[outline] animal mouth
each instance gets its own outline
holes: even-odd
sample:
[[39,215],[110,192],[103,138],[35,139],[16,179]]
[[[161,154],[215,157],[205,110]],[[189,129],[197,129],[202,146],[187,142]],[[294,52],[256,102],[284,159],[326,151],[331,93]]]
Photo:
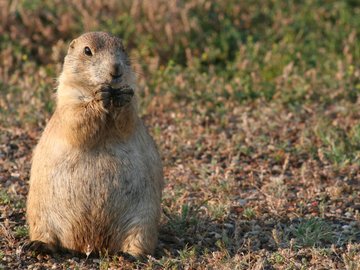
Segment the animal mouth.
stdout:
[[121,83],[122,83],[123,79],[122,80],[122,76],[112,76],[112,78],[110,82],[111,87],[114,88],[119,88]]
[[111,75],[112,81],[119,81],[120,80],[121,82],[122,78],[122,74],[118,75]]
[[120,84],[123,80],[123,73],[116,73],[114,74],[110,73],[111,79],[111,83],[110,81],[111,86],[116,87],[116,88],[120,86]]

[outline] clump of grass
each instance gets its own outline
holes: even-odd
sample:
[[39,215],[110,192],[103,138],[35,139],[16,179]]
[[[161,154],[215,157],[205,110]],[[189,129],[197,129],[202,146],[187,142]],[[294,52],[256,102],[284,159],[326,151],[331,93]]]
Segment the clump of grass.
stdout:
[[326,244],[332,243],[334,238],[332,229],[330,225],[323,220],[318,218],[313,218],[306,220],[302,220],[299,224],[295,225],[290,229],[295,238],[295,243],[296,247],[300,248],[305,247],[317,247]]
[[194,247],[186,246],[184,249],[179,251],[179,255],[181,260],[185,262],[195,258],[197,254],[196,249],[196,247]]
[[263,189],[265,190],[268,195],[275,198],[280,199],[286,198],[286,195],[288,191],[288,189],[283,176],[278,176],[280,177],[272,177],[270,178],[270,182],[266,185],[265,185]]
[[330,124],[325,120],[315,129],[315,133],[322,143],[322,147],[325,158],[338,166],[342,167],[348,164],[355,163],[360,164],[360,124],[355,125],[348,131],[345,130],[339,127],[335,127]]
[[0,205],[12,205],[14,208],[19,209],[25,208],[26,202],[25,204],[25,200],[22,199],[17,196],[11,195],[7,192],[3,190],[0,190]]
[[211,218],[219,220],[224,218],[225,217],[227,213],[226,208],[224,205],[214,204],[209,204],[211,205],[207,205],[207,208],[211,217]]
[[11,199],[9,194],[3,190],[0,190],[0,204],[9,204],[11,203]]
[[270,263],[275,264],[283,264],[285,263],[285,259],[284,256],[277,252],[273,253],[269,259]]
[[349,244],[345,253],[343,254],[342,255],[346,269],[352,270],[356,270],[359,269],[360,265],[360,255],[359,251],[354,248],[353,244]]
[[27,237],[28,235],[28,228],[25,226],[18,226],[17,228],[16,226],[15,232],[15,236],[19,238]]
[[251,208],[245,208],[243,212],[243,215],[245,218],[250,220],[256,217],[256,215],[255,211]]
[[187,204],[183,204],[185,205],[182,205],[181,210],[179,214],[169,215],[167,215],[169,219],[168,225],[172,231],[173,231],[179,234],[184,234],[192,223],[193,226],[197,221],[196,218],[196,214],[194,213],[192,208]]

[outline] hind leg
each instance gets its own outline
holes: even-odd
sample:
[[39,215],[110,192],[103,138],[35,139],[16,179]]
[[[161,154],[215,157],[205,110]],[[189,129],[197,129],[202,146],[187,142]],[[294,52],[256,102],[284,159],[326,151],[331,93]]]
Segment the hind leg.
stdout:
[[33,222],[30,218],[29,223],[30,228],[29,232],[30,236],[30,240],[29,242],[25,244],[24,249],[47,253],[57,251],[59,245],[59,241],[57,237],[51,230],[48,225],[40,222],[38,222],[42,220],[34,221]]
[[42,252],[56,251],[59,244],[59,240],[52,227],[49,223],[51,221],[51,217],[44,211],[40,205],[35,205],[33,201],[29,199],[27,207],[27,220],[29,225],[29,229],[30,241],[23,248]]
[[33,251],[46,254],[55,252],[57,249],[55,245],[48,244],[41,241],[35,240],[31,241],[27,241],[22,248],[24,252],[25,251]]
[[156,225],[140,224],[133,228],[128,231],[122,245],[121,251],[128,253],[133,256],[137,257],[141,257],[145,255],[153,255],[157,242],[158,234]]

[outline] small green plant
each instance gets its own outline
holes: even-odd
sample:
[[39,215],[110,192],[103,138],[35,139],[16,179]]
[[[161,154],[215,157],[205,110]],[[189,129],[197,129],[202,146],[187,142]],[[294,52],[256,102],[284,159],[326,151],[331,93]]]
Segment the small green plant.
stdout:
[[179,251],[179,255],[181,260],[185,261],[189,259],[190,258],[195,258],[196,256],[196,248],[193,246],[194,247],[186,246],[184,249]]
[[3,190],[1,190],[0,193],[0,204],[9,204],[11,203],[11,199],[8,193],[7,193]]
[[283,257],[280,253],[276,252],[274,253],[273,253],[269,260],[271,262],[269,263],[276,264],[284,264],[285,260],[284,255]]
[[182,205],[180,214],[171,216],[169,216],[169,224],[168,224],[173,231],[179,234],[181,234],[185,233],[189,226],[189,225],[193,226],[197,222],[194,212],[193,214],[193,209],[187,204],[183,204],[185,205]]
[[353,126],[351,130],[347,131],[341,128],[332,126],[329,122],[325,120],[315,129],[315,133],[321,141],[323,145],[322,149],[325,157],[330,161],[336,165],[342,167],[348,164],[355,163],[360,163],[360,124]]
[[298,248],[307,247],[317,247],[323,244],[330,244],[333,240],[333,234],[331,226],[323,220],[318,218],[312,218],[308,220],[302,220],[299,224],[290,229],[295,237],[295,243]]
[[15,236],[20,238],[25,237],[29,236],[28,235],[28,228],[25,226],[18,226],[17,228],[16,226],[15,235]]
[[[183,250],[180,250],[179,252],[179,256],[180,260],[183,265],[187,265],[189,269],[193,268],[192,265],[193,265],[195,260],[196,260],[197,255],[196,246],[190,246],[186,245]],[[176,267],[175,269],[177,269]]]
[[247,219],[251,219],[255,218],[256,214],[254,210],[251,208],[245,208],[243,212],[243,216]]
[[102,258],[100,261],[100,263],[99,267],[101,270],[105,270],[109,269],[109,265],[110,265],[109,261],[106,259]]
[[14,203],[14,207],[17,209],[24,209],[26,207],[26,203],[25,200],[17,199]]
[[209,211],[210,216],[214,219],[221,219],[225,217],[227,212],[226,209],[227,208],[223,205],[208,205],[207,207]]

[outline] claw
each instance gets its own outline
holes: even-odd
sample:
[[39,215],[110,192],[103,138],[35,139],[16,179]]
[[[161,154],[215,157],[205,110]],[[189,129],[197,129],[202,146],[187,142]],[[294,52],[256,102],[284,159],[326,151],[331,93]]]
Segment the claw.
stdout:
[[111,95],[112,97],[111,88],[107,87],[103,87],[101,88],[95,92],[95,99],[102,102],[104,107],[107,108],[111,101]]
[[27,251],[34,251],[40,253],[51,253],[53,250],[53,248],[48,244],[38,240],[33,240],[35,241],[29,241],[24,244],[22,248],[22,250],[26,252]]
[[112,96],[112,100],[115,107],[121,107],[129,103],[134,94],[134,90],[127,85],[124,86],[118,89],[113,89],[111,90]]

